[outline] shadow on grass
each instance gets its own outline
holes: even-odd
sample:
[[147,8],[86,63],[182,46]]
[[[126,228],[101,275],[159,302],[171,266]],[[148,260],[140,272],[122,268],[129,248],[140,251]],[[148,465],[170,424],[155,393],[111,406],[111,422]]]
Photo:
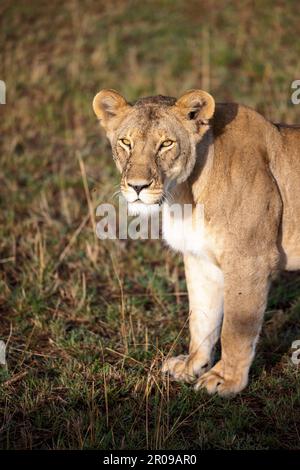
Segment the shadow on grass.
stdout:
[[299,272],[283,272],[273,284],[270,291],[267,311],[266,312],[260,340],[254,366],[254,376],[260,375],[263,370],[269,371],[280,366],[286,355],[291,356],[291,346],[294,341],[300,339],[300,276]]

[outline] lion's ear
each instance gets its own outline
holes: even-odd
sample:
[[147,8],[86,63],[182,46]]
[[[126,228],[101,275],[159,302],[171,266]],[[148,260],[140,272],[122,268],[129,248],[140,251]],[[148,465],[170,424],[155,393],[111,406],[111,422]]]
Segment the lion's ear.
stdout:
[[178,99],[175,105],[180,111],[188,120],[203,121],[204,124],[208,123],[209,119],[211,119],[214,113],[215,107],[215,102],[212,96],[208,93],[204,91],[200,90],[190,90]]
[[110,89],[103,89],[94,97],[93,102],[93,109],[96,115],[100,121],[104,128],[106,128],[111,118],[115,117],[118,114],[125,109],[130,106],[127,102],[124,97],[114,90]]

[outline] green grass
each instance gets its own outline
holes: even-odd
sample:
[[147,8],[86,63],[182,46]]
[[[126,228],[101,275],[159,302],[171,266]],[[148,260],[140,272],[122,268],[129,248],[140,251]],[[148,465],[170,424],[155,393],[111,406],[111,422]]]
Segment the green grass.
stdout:
[[300,122],[300,108],[290,104],[290,83],[300,77],[297,1],[283,2],[262,1],[253,9],[253,2],[205,1],[128,1],[104,2],[83,0],[64,2],[5,2],[1,8],[0,43],[1,48],[0,77],[7,83],[7,105],[1,106],[0,227],[0,338],[8,342],[7,367],[0,368],[0,446],[7,449],[76,449],[80,448],[115,449],[243,449],[300,448],[300,402],[299,369],[290,362],[291,343],[300,337],[300,274],[282,275],[272,289],[265,323],[251,375],[250,385],[239,397],[229,401],[195,392],[188,386],[163,380],[160,373],[161,361],[176,341],[176,352],[185,351],[188,344],[187,316],[188,305],[181,257],[170,252],[160,241],[101,241],[94,238],[79,161],[85,169],[93,201],[109,201],[119,180],[106,141],[99,131],[91,106],[93,96],[102,87],[117,88],[130,99],[155,93],[177,95],[189,88],[204,87],[219,100],[235,100],[252,106],[276,121]]

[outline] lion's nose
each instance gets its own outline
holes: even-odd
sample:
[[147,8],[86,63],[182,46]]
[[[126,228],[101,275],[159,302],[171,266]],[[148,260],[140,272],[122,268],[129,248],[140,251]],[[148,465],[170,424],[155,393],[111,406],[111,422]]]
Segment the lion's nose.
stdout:
[[132,187],[136,192],[138,196],[142,190],[147,188],[151,185],[152,181],[148,183],[138,184],[134,182],[134,183],[131,182],[130,184],[128,181],[128,186]]

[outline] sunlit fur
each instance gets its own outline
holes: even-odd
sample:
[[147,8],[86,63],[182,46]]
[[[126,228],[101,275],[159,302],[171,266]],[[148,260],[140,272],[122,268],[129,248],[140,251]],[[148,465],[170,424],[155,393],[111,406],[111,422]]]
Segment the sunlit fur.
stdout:
[[[188,354],[166,359],[162,370],[177,380],[195,383],[196,389],[205,388],[207,392],[227,396],[238,394],[247,385],[249,372],[262,324],[271,280],[280,269],[300,270],[300,200],[298,196],[300,185],[300,129],[282,125],[275,125],[250,108],[232,103],[215,104],[211,96],[200,90],[188,91],[178,100],[159,96],[140,100],[132,107],[120,94],[110,90],[104,90],[95,96],[94,109],[110,140],[115,161],[121,173],[121,189],[133,213],[147,212],[153,202],[162,203],[167,217],[163,226],[163,234],[166,241],[172,248],[183,253],[189,299],[190,343]],[[199,220],[195,208],[201,203],[204,208],[204,224],[200,230],[171,215],[169,209],[171,203],[194,206],[192,216]],[[214,345],[221,338],[221,358],[212,368]],[[161,141],[170,139],[174,144],[162,152],[159,148]],[[123,137],[129,145],[118,144]]]
[[[112,147],[113,157],[121,174],[120,188],[126,200],[131,203],[138,199],[138,195],[130,185],[149,184],[149,186],[140,192],[139,199],[146,204],[154,204],[162,201],[165,196],[166,187],[172,182],[181,183],[185,181],[193,170],[196,158],[196,145],[209,127],[204,121],[207,116],[203,115],[201,106],[206,107],[203,100],[211,100],[210,107],[214,106],[213,98],[204,92],[196,92],[192,102],[193,109],[195,108],[199,115],[199,119],[189,119],[190,108],[184,100],[177,102],[175,98],[160,96],[140,99],[132,105],[125,102],[124,98],[112,91],[101,91],[94,99],[94,109],[105,128]],[[165,141],[171,141],[171,146],[162,146]],[[201,117],[203,121],[200,127]],[[129,145],[123,143],[128,141]],[[212,113],[209,108],[208,113]]]

